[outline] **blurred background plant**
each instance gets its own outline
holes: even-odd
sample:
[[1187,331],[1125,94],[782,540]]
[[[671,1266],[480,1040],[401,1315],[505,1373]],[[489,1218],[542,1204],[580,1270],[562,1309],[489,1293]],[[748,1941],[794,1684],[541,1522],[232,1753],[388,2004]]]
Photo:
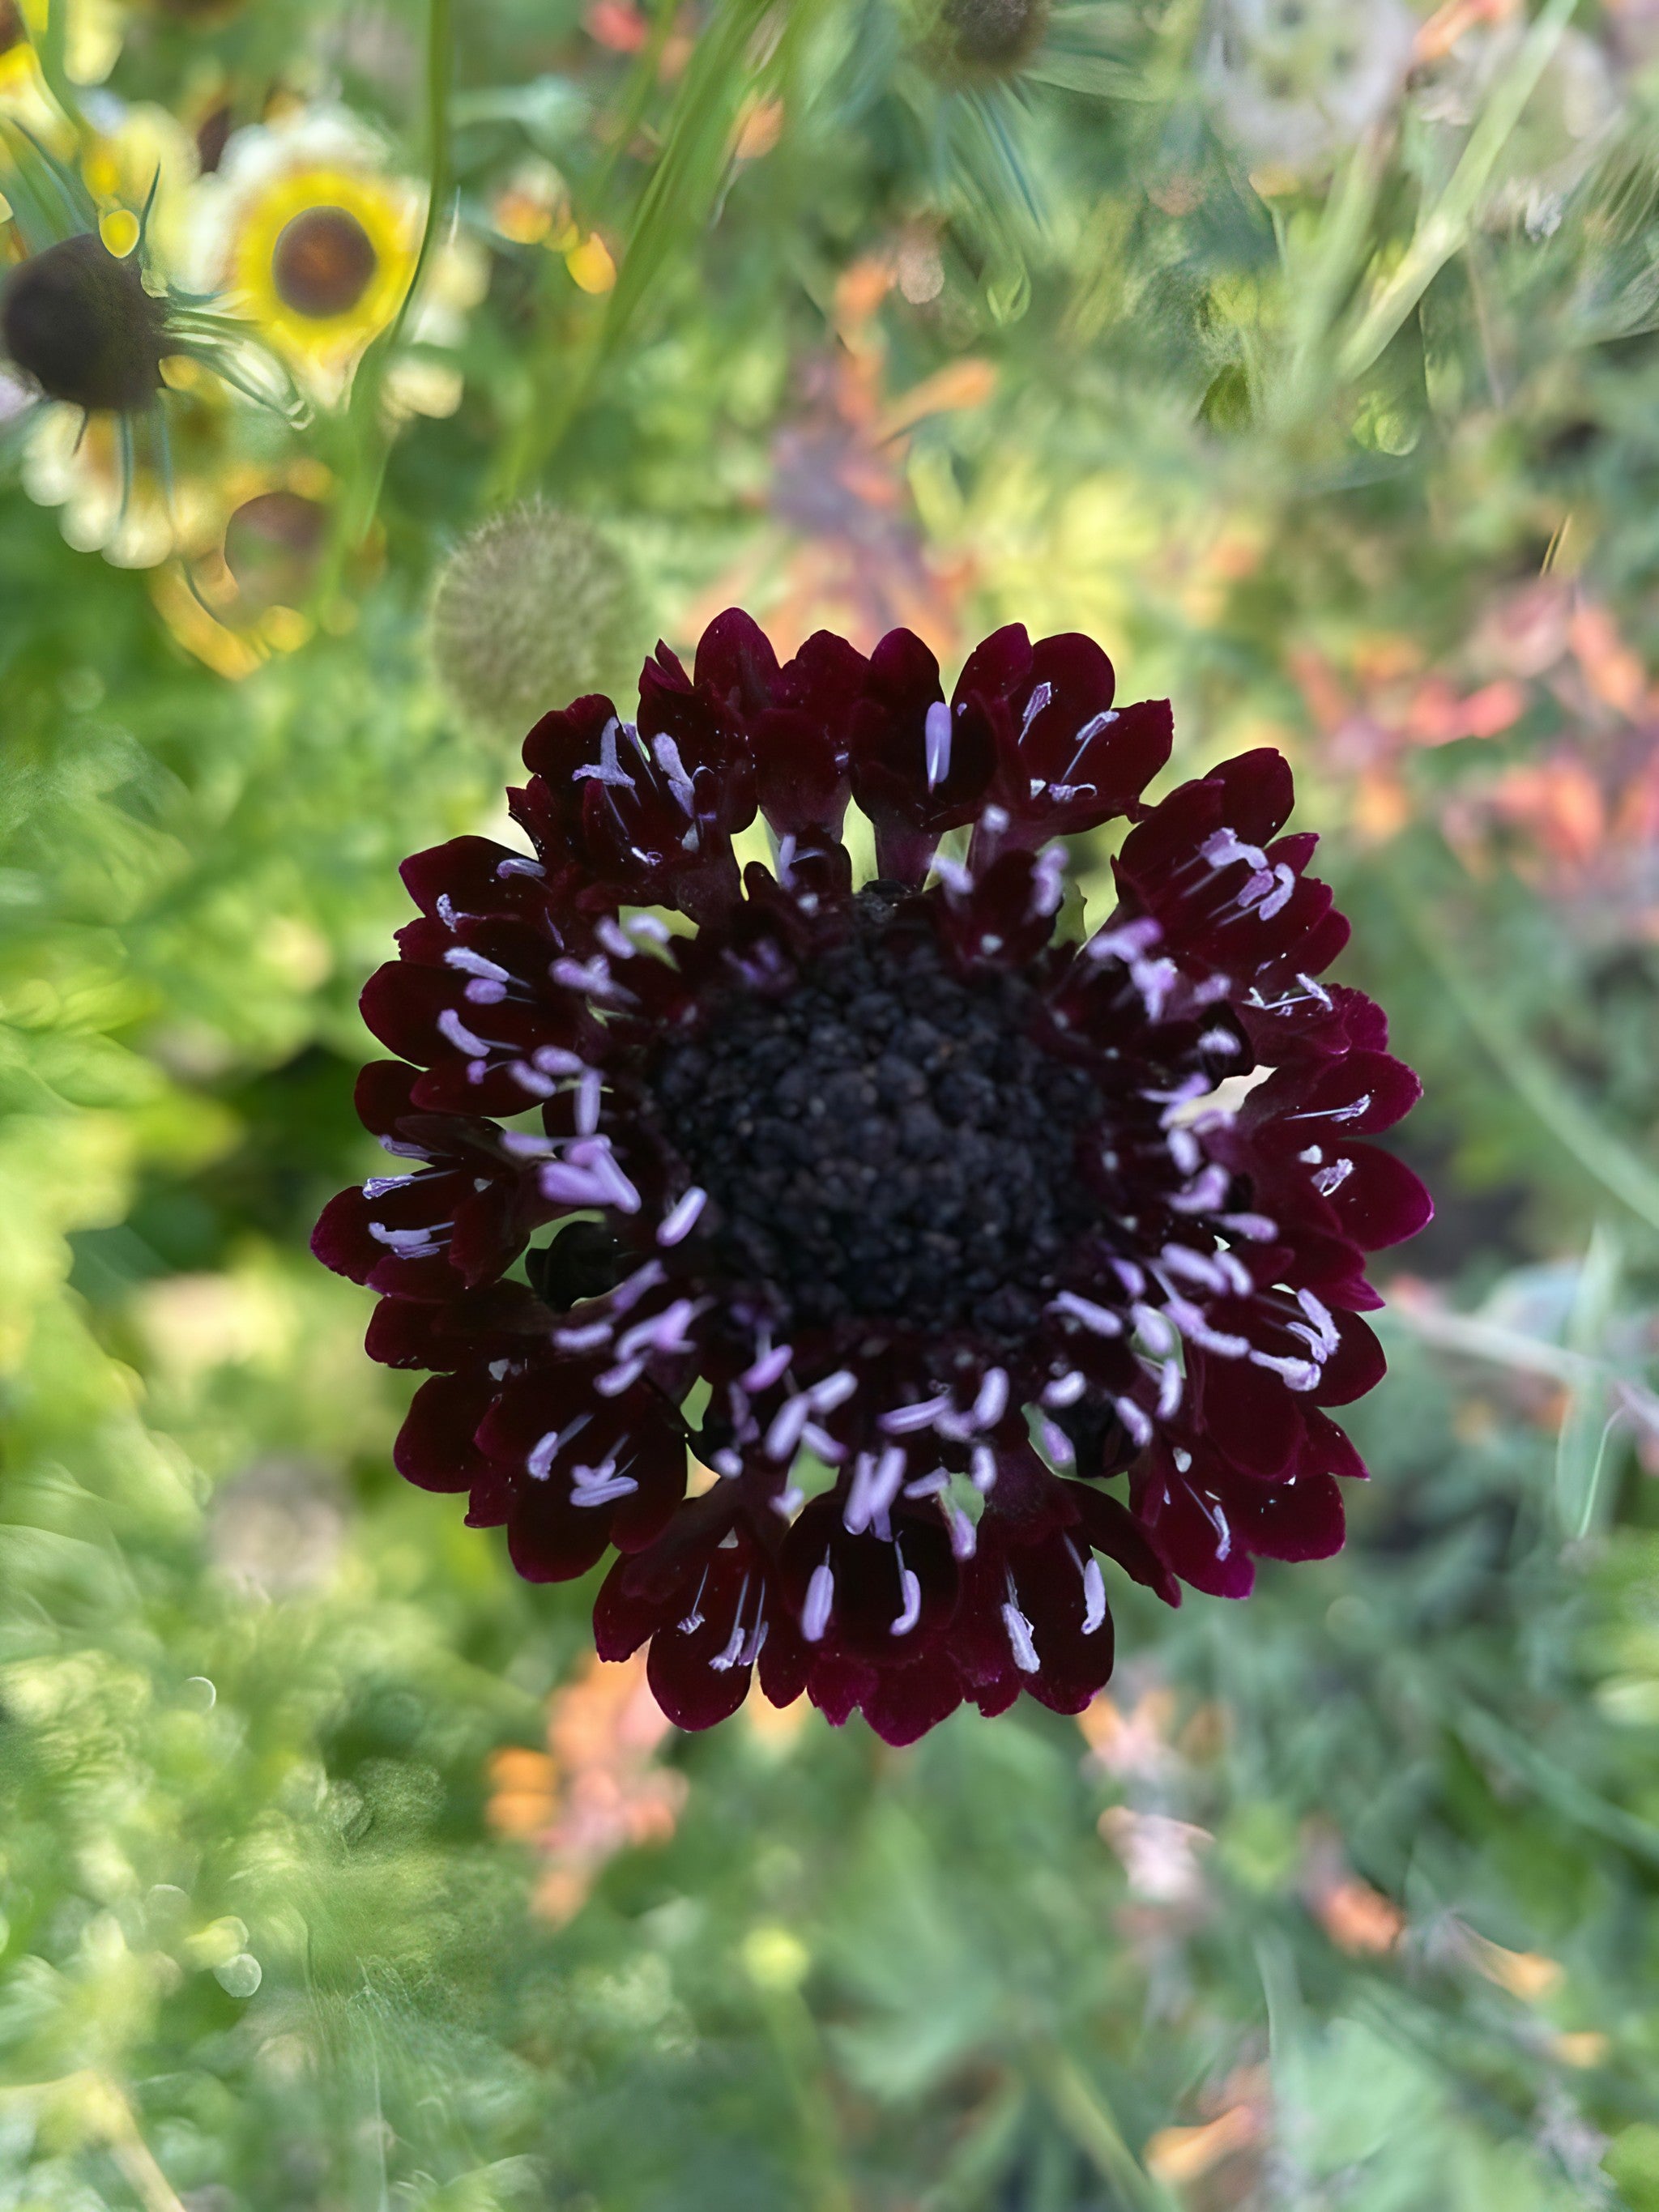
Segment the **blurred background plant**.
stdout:
[[[9,321],[0,434],[0,2191],[18,2208],[520,2207],[580,2212],[968,2212],[1659,2208],[1659,9],[1634,0],[0,0],[0,259],[8,301],[40,295],[40,258],[71,232],[141,334],[139,387],[63,398]],[[1127,1607],[1119,1678],[1081,1720],[959,1718],[907,1753],[763,1706],[696,1743],[667,1729],[635,1671],[584,1661],[583,1595],[519,1585],[498,1547],[390,1471],[400,1386],[360,1354],[364,1300],[306,1255],[319,1201],[371,1160],[350,1110],[358,985],[403,915],[398,857],[497,817],[520,723],[741,597],[787,649],[812,627],[915,626],[948,658],[995,621],[1093,631],[1140,694],[1174,696],[1181,774],[1249,742],[1285,747],[1358,933],[1346,972],[1383,997],[1431,1091],[1410,1141],[1442,1212],[1386,1289],[1393,1378],[1360,1421],[1376,1477],[1338,1560],[1267,1575],[1248,1606]]]

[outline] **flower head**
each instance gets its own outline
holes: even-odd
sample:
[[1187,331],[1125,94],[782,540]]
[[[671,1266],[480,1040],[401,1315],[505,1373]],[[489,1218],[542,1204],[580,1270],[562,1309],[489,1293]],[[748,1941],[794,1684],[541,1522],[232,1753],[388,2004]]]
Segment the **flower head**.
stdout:
[[95,230],[67,236],[33,256],[12,271],[0,296],[0,331],[9,358],[31,378],[46,397],[91,411],[132,414],[149,407],[161,386],[161,362],[167,348],[165,304],[145,287],[138,263],[112,255]]
[[1349,148],[1386,114],[1401,93],[1419,25],[1402,0],[1214,0],[1200,67],[1224,135],[1267,170],[1291,177],[1321,166]]
[[[1236,758],[1149,807],[1140,796],[1170,751],[1168,704],[1114,705],[1111,664],[1089,639],[1000,630],[975,650],[948,702],[928,649],[896,630],[868,658],[823,632],[782,666],[752,621],[732,611],[704,633],[691,673],[664,647],[643,669],[636,724],[592,696],[535,726],[512,807],[530,853],[467,836],[413,858],[404,876],[422,912],[363,995],[367,1021],[395,1055],[365,1070],[357,1103],[396,1170],[334,1200],[315,1233],[320,1258],[382,1293],[369,1349],[391,1364],[428,1369],[395,1454],[411,1481],[470,1495],[474,1525],[503,1524],[521,1573],[563,1580],[617,1553],[594,1610],[602,1656],[649,1648],[649,1680],[672,1719],[700,1728],[734,1711],[756,1673],[775,1704],[805,1692],[835,1721],[858,1709],[891,1741],[912,1740],[966,1699],[995,1713],[1024,1691],[1060,1711],[1081,1711],[1109,1674],[1113,1642],[1100,1553],[1174,1602],[1177,1582],[1243,1596],[1257,1557],[1318,1558],[1342,1540],[1338,1478],[1364,1471],[1330,1413],[1380,1377],[1363,1255],[1420,1227],[1430,1206],[1412,1175],[1369,1141],[1418,1095],[1369,999],[1321,979],[1348,934],[1288,817],[1290,770],[1271,750]],[[1127,817],[1114,913],[1082,944],[1059,936],[1067,836]],[[842,825],[854,799],[874,830],[877,876],[857,888]],[[737,854],[758,811],[774,839],[772,868]],[[710,1485],[687,1496],[688,1444]]]
[[487,520],[461,543],[441,572],[432,602],[430,635],[436,672],[459,714],[483,729],[517,735],[548,698],[593,689],[625,665],[623,637],[632,626],[634,589],[625,562],[596,527],[582,518],[533,500]]
[[1049,0],[939,0],[927,46],[936,64],[945,74],[970,80],[1013,77],[1040,48],[1048,26]]
[[[239,131],[230,137],[215,175],[200,188],[193,250],[198,282],[225,290],[319,397],[331,404],[343,398],[365,349],[396,319],[416,273],[426,204],[423,189],[391,167],[388,149],[357,118],[343,109],[317,106]],[[482,262],[459,240],[450,240],[434,255],[428,283],[410,325],[410,337],[438,348],[452,347],[482,289]],[[405,358],[396,363],[392,398],[408,410],[441,414],[452,411],[460,398],[459,373],[452,362]]]
[[268,410],[295,414],[298,395],[248,331],[173,283],[157,245],[172,228],[189,148],[182,132],[157,110],[125,109],[107,134],[84,149],[78,166],[69,165],[23,131],[0,138],[0,183],[13,215],[16,260],[0,281],[0,347],[28,404],[22,477],[33,498],[63,508],[64,537],[82,550],[98,549],[119,565],[149,566],[161,560],[194,529],[209,472],[179,469],[207,423],[221,434],[233,416],[227,396],[234,390]]

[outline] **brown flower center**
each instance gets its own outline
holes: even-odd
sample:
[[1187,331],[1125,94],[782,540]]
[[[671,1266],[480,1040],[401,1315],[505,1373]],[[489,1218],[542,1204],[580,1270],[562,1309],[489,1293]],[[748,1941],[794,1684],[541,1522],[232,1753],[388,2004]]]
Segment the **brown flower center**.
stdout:
[[0,336],[6,353],[51,398],[94,411],[137,412],[151,403],[160,382],[160,362],[165,349],[166,305],[145,291],[136,255],[122,260],[110,254],[96,234],[88,232],[56,243],[11,270],[0,294]]
[[322,321],[347,313],[361,302],[379,268],[379,255],[366,229],[355,216],[338,206],[321,206],[303,210],[283,228],[272,251],[271,272],[276,292],[287,307],[308,318]]
[[993,72],[1012,71],[1029,59],[1043,37],[1048,24],[1048,0],[944,0],[939,17],[955,61],[969,67]]
[[24,42],[26,30],[16,0],[0,0],[0,55],[9,52]]

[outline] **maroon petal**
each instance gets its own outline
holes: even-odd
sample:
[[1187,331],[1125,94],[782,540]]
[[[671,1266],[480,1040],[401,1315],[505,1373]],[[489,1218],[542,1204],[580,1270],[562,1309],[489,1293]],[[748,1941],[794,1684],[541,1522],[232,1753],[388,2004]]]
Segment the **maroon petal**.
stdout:
[[1416,1175],[1394,1155],[1368,1145],[1345,1143],[1330,1174],[1346,1169],[1334,1188],[1327,1187],[1327,1196],[1346,1231],[1363,1249],[1372,1250],[1391,1246],[1417,1234],[1433,1216],[1433,1200]]
[[1340,1489],[1328,1474],[1300,1474],[1288,1481],[1273,1486],[1236,1485],[1228,1494],[1228,1511],[1237,1536],[1253,1553],[1283,1561],[1304,1561],[1328,1558],[1341,1548],[1346,1530]]
[[944,708],[937,662],[929,649],[909,631],[896,630],[880,641],[871,658],[865,694],[855,715],[852,732],[851,769],[854,794],[876,829],[878,872],[884,877],[908,884],[921,884],[941,833],[975,817],[989,786],[996,758],[994,737],[982,715],[951,716],[946,757],[933,754],[932,781],[927,732],[929,709]]
[[1204,1474],[1194,1454],[1187,1453],[1188,1468],[1180,1468],[1166,1447],[1159,1445],[1131,1477],[1132,1504],[1136,1516],[1170,1569],[1194,1588],[1213,1595],[1238,1598],[1248,1596],[1255,1581],[1248,1549],[1235,1530],[1224,1500],[1225,1478]]
[[1369,1393],[1382,1380],[1386,1371],[1386,1358],[1377,1338],[1368,1324],[1354,1313],[1338,1312],[1334,1317],[1339,1337],[1338,1349],[1324,1364],[1319,1388],[1311,1395],[1317,1406],[1346,1405]]
[[1257,1479],[1272,1482],[1292,1469],[1301,1459],[1305,1434],[1301,1408],[1280,1376],[1246,1360],[1204,1355],[1198,1404],[1204,1429],[1232,1465]]
[[454,1493],[469,1488],[489,1471],[489,1462],[473,1440],[499,1386],[487,1375],[462,1373],[434,1376],[416,1391],[393,1449],[393,1464],[405,1479],[424,1490]]
[[1179,1586],[1127,1507],[1117,1497],[1086,1484],[1067,1483],[1065,1487],[1079,1511],[1079,1526],[1092,1548],[1109,1556],[1135,1581],[1150,1589],[1173,1607],[1180,1602]]
[[934,1649],[908,1665],[876,1669],[873,1682],[860,1701],[866,1720],[875,1733],[890,1746],[902,1747],[915,1741],[959,1707],[965,1693],[959,1676],[945,1650]]
[[1307,1439],[1298,1474],[1327,1474],[1346,1479],[1367,1480],[1368,1468],[1346,1432],[1317,1407],[1309,1407],[1304,1415]]

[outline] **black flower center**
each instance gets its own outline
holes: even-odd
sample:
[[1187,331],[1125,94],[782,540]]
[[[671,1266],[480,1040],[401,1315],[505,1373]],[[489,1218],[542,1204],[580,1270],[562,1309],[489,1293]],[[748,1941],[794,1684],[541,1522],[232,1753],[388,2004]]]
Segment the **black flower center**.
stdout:
[[86,233],[59,241],[12,270],[0,302],[0,329],[8,354],[51,398],[92,410],[137,411],[150,403],[159,386],[165,324],[165,306],[144,289],[136,257],[120,260],[110,253],[95,234]]
[[880,1320],[927,1333],[964,1328],[1006,1344],[1036,1328],[1063,1256],[1100,1214],[1075,1165],[1079,1133],[1100,1115],[1100,1097],[1085,1073],[1049,1055],[1031,1035],[1036,993],[1019,975],[958,976],[929,932],[892,927],[889,897],[873,888],[859,895],[851,937],[818,957],[782,997],[736,992],[712,1005],[701,1027],[661,1048],[647,1079],[664,1135],[719,1207],[710,1224],[720,1262],[778,1299],[787,1327]]
[[308,209],[291,219],[280,233],[272,252],[272,281],[279,297],[294,311],[313,319],[328,319],[348,313],[358,305],[376,274],[380,260],[374,246],[362,223],[348,210],[333,205]]

